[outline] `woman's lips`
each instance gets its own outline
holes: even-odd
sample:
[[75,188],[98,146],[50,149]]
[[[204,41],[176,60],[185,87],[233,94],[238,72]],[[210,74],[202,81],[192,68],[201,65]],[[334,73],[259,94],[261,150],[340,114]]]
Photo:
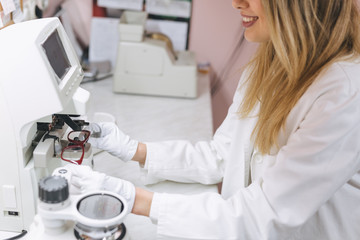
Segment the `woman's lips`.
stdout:
[[258,19],[258,17],[248,16],[242,16],[243,18],[243,22],[242,22],[244,27],[247,28],[251,27]]

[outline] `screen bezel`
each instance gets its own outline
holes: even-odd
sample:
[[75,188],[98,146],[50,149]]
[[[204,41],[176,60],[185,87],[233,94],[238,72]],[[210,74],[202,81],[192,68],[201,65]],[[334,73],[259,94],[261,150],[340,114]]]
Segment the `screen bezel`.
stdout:
[[[80,80],[77,84],[76,80],[83,75],[83,71],[78,58],[60,22],[59,23],[53,24],[48,25],[42,32],[39,36],[36,41],[39,52],[47,66],[54,81],[54,83],[58,88],[59,90],[65,94],[67,89],[75,84],[75,82],[77,86],[80,82]],[[52,67],[44,50],[42,46],[43,44],[54,31],[57,31],[60,39],[64,48],[64,50],[70,63],[70,67],[62,79],[59,78]]]

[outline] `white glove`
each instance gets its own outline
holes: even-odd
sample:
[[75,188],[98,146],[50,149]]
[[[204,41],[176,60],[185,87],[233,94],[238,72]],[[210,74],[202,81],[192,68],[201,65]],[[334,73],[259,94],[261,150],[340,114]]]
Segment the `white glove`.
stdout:
[[104,150],[117,157],[123,160],[123,161],[127,161],[131,160],[134,156],[137,150],[138,145],[138,141],[130,139],[130,137],[122,132],[115,123],[107,122],[103,122],[101,123],[91,123],[86,129],[92,133],[88,141],[93,147]]
[[92,190],[104,190],[116,193],[125,198],[129,207],[128,212],[129,214],[132,210],[135,199],[135,186],[130,182],[117,178],[105,175],[107,174],[94,171],[88,166],[81,165],[68,164],[64,168],[71,172],[70,187],[70,192],[73,194],[80,194],[85,193]]

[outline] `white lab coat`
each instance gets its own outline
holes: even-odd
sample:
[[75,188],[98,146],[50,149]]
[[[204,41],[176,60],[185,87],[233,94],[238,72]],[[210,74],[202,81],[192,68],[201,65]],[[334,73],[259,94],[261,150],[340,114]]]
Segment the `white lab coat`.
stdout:
[[183,182],[197,182],[208,184],[223,182],[221,195],[216,193],[206,193],[194,195],[155,193],[151,209],[151,218],[157,222],[158,239],[249,239],[254,240],[267,239],[338,240],[342,239],[351,240],[360,239],[360,67],[360,59],[335,63],[322,73],[301,98],[288,117],[285,130],[279,137],[280,149],[269,155],[262,155],[253,150],[253,145],[249,140],[256,118],[240,119],[236,113],[241,100],[241,94],[238,90],[226,118],[215,134],[212,142],[200,142],[194,145],[185,141],[174,141],[147,143],[148,150],[145,169],[149,178],[166,179]]

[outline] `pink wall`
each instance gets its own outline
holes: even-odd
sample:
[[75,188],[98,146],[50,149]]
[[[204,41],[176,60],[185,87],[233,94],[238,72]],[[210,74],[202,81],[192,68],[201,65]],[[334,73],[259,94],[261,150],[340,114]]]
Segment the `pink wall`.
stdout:
[[212,97],[214,130],[220,125],[226,115],[228,107],[231,103],[241,73],[240,69],[250,58],[258,45],[245,42],[240,51],[239,60],[233,63],[233,67],[226,66],[227,60],[237,42],[241,36],[242,28],[239,12],[232,8],[231,0],[193,0],[193,7],[189,46],[190,50],[195,51],[198,63],[206,62],[210,62],[214,73],[211,78],[213,83],[216,79],[215,75],[219,76],[225,68],[228,75],[221,79],[223,83],[218,91]]

